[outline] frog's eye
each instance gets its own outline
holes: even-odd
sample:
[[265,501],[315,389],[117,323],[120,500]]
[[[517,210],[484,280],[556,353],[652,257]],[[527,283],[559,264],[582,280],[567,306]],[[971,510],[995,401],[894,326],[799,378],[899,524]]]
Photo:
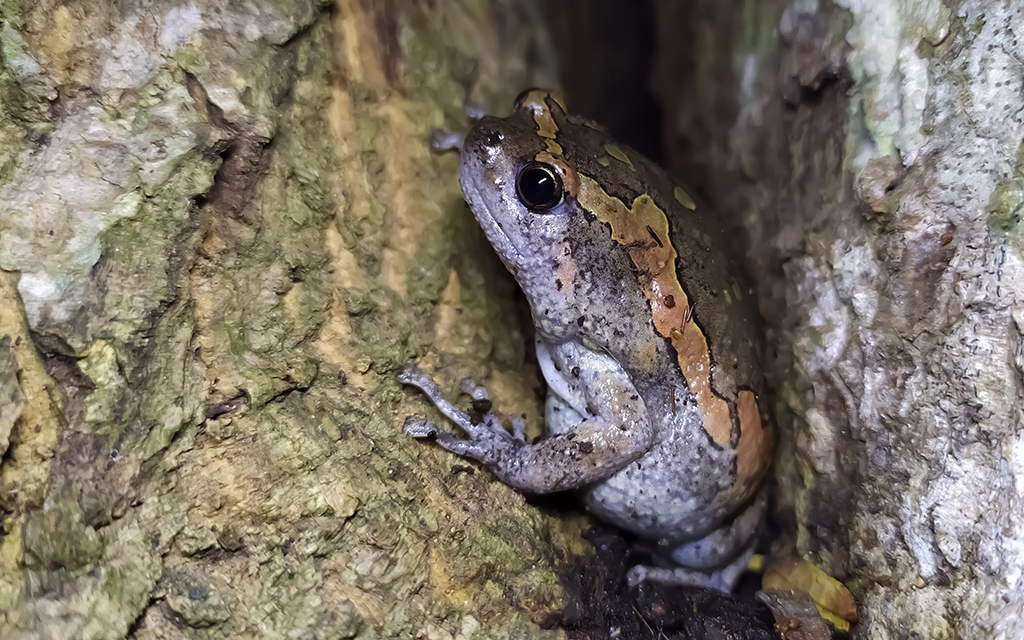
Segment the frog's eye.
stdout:
[[563,193],[562,181],[553,167],[549,165],[537,162],[531,162],[523,167],[518,174],[516,184],[518,198],[531,212],[542,213],[550,210],[561,202]]

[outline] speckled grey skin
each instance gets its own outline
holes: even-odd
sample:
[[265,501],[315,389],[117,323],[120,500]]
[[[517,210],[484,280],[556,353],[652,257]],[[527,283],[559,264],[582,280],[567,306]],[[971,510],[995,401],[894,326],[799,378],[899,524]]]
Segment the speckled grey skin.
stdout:
[[[717,292],[737,286],[713,221],[702,219],[672,198],[673,185],[661,170],[631,150],[614,147],[632,162],[597,162],[614,141],[592,124],[566,116],[556,101],[542,92],[532,92],[509,118],[482,118],[467,135],[460,152],[463,193],[492,245],[527,296],[536,328],[538,360],[549,387],[545,421],[550,437],[531,445],[508,433],[492,414],[476,424],[442,397],[426,375],[411,367],[401,374],[402,381],[420,387],[469,437],[461,440],[420,419],[409,418],[405,432],[418,437],[432,436],[447,450],[480,460],[505,483],[532,493],[580,489],[589,508],[603,520],[657,542],[683,568],[673,571],[638,567],[631,579],[657,579],[729,589],[746,561],[745,551],[764,510],[764,499],[755,500],[758,478],[737,483],[735,440],[726,447],[712,441],[671,342],[656,330],[642,278],[625,246],[613,238],[609,227],[578,202],[580,176],[596,181],[606,192],[628,204],[646,192],[669,219],[679,257],[676,269],[711,345],[714,390],[726,397],[743,387],[761,394],[763,382],[757,361],[755,324],[747,306],[725,301]],[[564,196],[552,209],[538,213],[522,203],[516,188],[521,169],[532,162],[561,162]]]

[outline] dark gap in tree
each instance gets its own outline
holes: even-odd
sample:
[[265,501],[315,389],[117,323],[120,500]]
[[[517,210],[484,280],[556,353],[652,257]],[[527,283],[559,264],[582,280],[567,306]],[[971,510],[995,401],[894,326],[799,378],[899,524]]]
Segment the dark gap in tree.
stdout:
[[607,127],[616,138],[658,162],[663,160],[661,140],[661,110],[651,89],[651,76],[656,43],[654,0],[639,0],[625,4],[616,0],[562,0],[546,4],[545,10],[559,59],[561,81],[570,111],[587,117]]

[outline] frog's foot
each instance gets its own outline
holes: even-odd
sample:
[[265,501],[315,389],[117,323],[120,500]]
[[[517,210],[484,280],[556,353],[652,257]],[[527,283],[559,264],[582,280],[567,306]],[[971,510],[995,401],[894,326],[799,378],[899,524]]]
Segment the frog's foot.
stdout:
[[[470,412],[461,411],[442,395],[432,378],[413,366],[407,366],[399,376],[399,381],[420,388],[445,416],[457,425],[468,437],[464,440],[443,432],[437,426],[416,418],[406,423],[405,431],[416,437],[433,437],[444,449],[482,461],[503,483],[532,493],[547,493],[579,487],[605,478],[636,458],[649,448],[653,436],[643,405],[635,388],[626,376],[602,382],[608,398],[594,400],[599,412],[567,430],[533,444],[525,443],[525,423],[519,419],[513,421],[513,433],[508,432],[494,413],[485,389],[471,380],[464,381],[462,389],[474,398]],[[596,377],[600,372],[596,370],[586,374]]]
[[465,138],[465,132],[455,132],[445,129],[438,128],[433,130],[430,135],[430,149],[436,153],[442,153],[450,151],[457,151],[461,149]]
[[753,548],[751,547],[724,567],[713,571],[704,571],[680,567],[671,569],[638,565],[629,570],[627,574],[627,581],[629,585],[634,587],[645,581],[682,586],[698,587],[722,591],[727,593],[732,591],[743,572],[747,569],[749,561],[753,554]]
[[415,417],[416,416],[408,416],[403,426],[403,432],[415,438],[429,438],[434,440],[445,449],[453,453],[480,459],[487,451],[471,441],[458,438],[445,431],[438,429],[434,422]]
[[[441,153],[449,151],[458,151],[462,148],[466,134],[466,132],[459,132],[441,128],[436,128],[431,132],[430,139],[430,146],[433,151],[437,153]],[[464,111],[473,124],[484,118],[487,114],[483,107],[478,103],[467,97],[464,106]]]
[[[476,410],[491,406],[487,393],[486,388],[469,378],[464,378],[460,384],[460,388],[463,392],[472,397],[474,402],[473,407]],[[516,416],[511,419],[513,429],[512,430],[513,437],[517,440],[525,443],[525,433],[526,427],[525,416]]]
[[473,397],[471,413],[467,414],[456,407],[442,394],[431,377],[412,365],[407,365],[398,377],[401,382],[421,389],[443,414],[459,427],[468,436],[468,440],[460,439],[441,429],[433,422],[411,416],[406,419],[402,429],[406,434],[419,438],[433,438],[440,446],[454,453],[474,458],[488,465],[507,453],[510,449],[522,446],[524,440],[520,436],[525,428],[514,421],[516,435],[511,434],[504,428],[499,419],[491,410],[492,405],[485,388],[468,379],[462,382],[461,389]]
[[626,575],[631,586],[647,581],[708,588],[730,592],[746,569],[754,552],[756,531],[767,509],[767,493],[762,490],[749,505],[730,521],[700,539],[678,546],[671,552],[670,557],[677,567],[672,569],[636,566]]

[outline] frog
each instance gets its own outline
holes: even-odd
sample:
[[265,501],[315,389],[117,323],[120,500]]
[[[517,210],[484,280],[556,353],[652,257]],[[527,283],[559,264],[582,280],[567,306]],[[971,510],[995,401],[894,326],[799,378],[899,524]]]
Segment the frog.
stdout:
[[400,382],[417,388],[464,433],[462,438],[419,416],[407,417],[404,432],[481,463],[502,482],[527,494],[577,490],[588,510],[600,520],[631,533],[655,551],[652,564],[634,566],[627,575],[630,585],[649,580],[730,591],[747,565],[767,503],[764,484],[777,437],[767,410],[758,314],[738,260],[726,241],[723,219],[697,201],[659,166],[613,138],[603,127],[567,111],[560,92],[533,88],[518,96],[508,117],[483,116],[453,143],[459,153],[459,178],[464,198],[495,252],[520,286],[531,311],[538,365],[547,385],[544,419],[547,436],[528,443],[522,419],[512,419],[511,431],[504,426],[483,385],[465,379],[461,389],[473,398],[469,413],[456,408],[427,373],[410,364],[399,375]]

